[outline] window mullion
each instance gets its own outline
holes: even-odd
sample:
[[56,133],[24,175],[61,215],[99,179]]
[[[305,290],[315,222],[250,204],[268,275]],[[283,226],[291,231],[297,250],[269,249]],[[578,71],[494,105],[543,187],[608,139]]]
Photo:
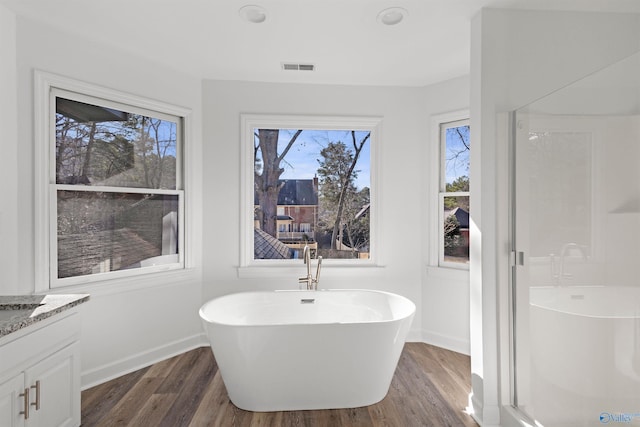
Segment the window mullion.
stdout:
[[59,190],[63,191],[84,192],[118,193],[152,194],[163,195],[175,195],[181,193],[181,190],[161,189],[147,188],[125,187],[97,186],[71,185],[67,184],[55,184],[55,187]]
[[451,192],[443,191],[440,193],[445,195],[445,197],[458,197],[469,196],[469,192],[468,191],[458,192]]

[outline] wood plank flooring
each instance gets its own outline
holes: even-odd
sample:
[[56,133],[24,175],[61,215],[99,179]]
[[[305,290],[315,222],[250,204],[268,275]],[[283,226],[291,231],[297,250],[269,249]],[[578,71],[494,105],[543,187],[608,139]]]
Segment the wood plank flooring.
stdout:
[[255,413],[239,409],[230,402],[210,347],[202,347],[86,390],[82,392],[82,425],[86,427],[101,426],[165,426],[169,427],[188,426],[232,426],[263,427],[298,426],[357,427],[478,426],[466,412],[470,387],[470,360],[467,356],[422,343],[406,343],[388,394],[381,402],[367,407],[348,409]]

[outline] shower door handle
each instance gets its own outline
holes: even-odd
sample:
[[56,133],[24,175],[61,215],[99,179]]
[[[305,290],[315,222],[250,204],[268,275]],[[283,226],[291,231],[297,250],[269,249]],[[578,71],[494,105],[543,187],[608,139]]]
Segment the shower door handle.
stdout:
[[524,252],[520,251],[512,251],[511,254],[511,266],[524,266],[524,261],[525,257]]

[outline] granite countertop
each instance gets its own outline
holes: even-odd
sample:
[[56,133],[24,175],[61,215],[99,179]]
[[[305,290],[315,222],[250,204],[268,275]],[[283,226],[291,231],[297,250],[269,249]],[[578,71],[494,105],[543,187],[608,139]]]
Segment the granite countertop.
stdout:
[[89,300],[89,295],[85,294],[53,294],[49,295],[32,295],[0,296],[0,337],[4,336],[47,318],[85,302]]

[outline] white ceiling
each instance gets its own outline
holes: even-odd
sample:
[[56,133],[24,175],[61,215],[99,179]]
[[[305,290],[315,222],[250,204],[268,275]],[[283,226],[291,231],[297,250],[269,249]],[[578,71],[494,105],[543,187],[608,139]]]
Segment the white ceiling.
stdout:
[[[18,15],[59,27],[88,39],[113,46],[201,78],[212,79],[333,84],[423,86],[469,73],[470,41],[470,20],[482,7],[629,12],[640,12],[640,0],[107,0],[0,0],[6,6]],[[402,7],[408,11],[408,17],[398,26],[382,26],[376,19],[379,12],[390,7]],[[267,19],[261,25],[243,21],[238,12],[241,6],[261,5],[267,11]],[[282,62],[312,63],[317,67],[315,71],[282,71]]]

